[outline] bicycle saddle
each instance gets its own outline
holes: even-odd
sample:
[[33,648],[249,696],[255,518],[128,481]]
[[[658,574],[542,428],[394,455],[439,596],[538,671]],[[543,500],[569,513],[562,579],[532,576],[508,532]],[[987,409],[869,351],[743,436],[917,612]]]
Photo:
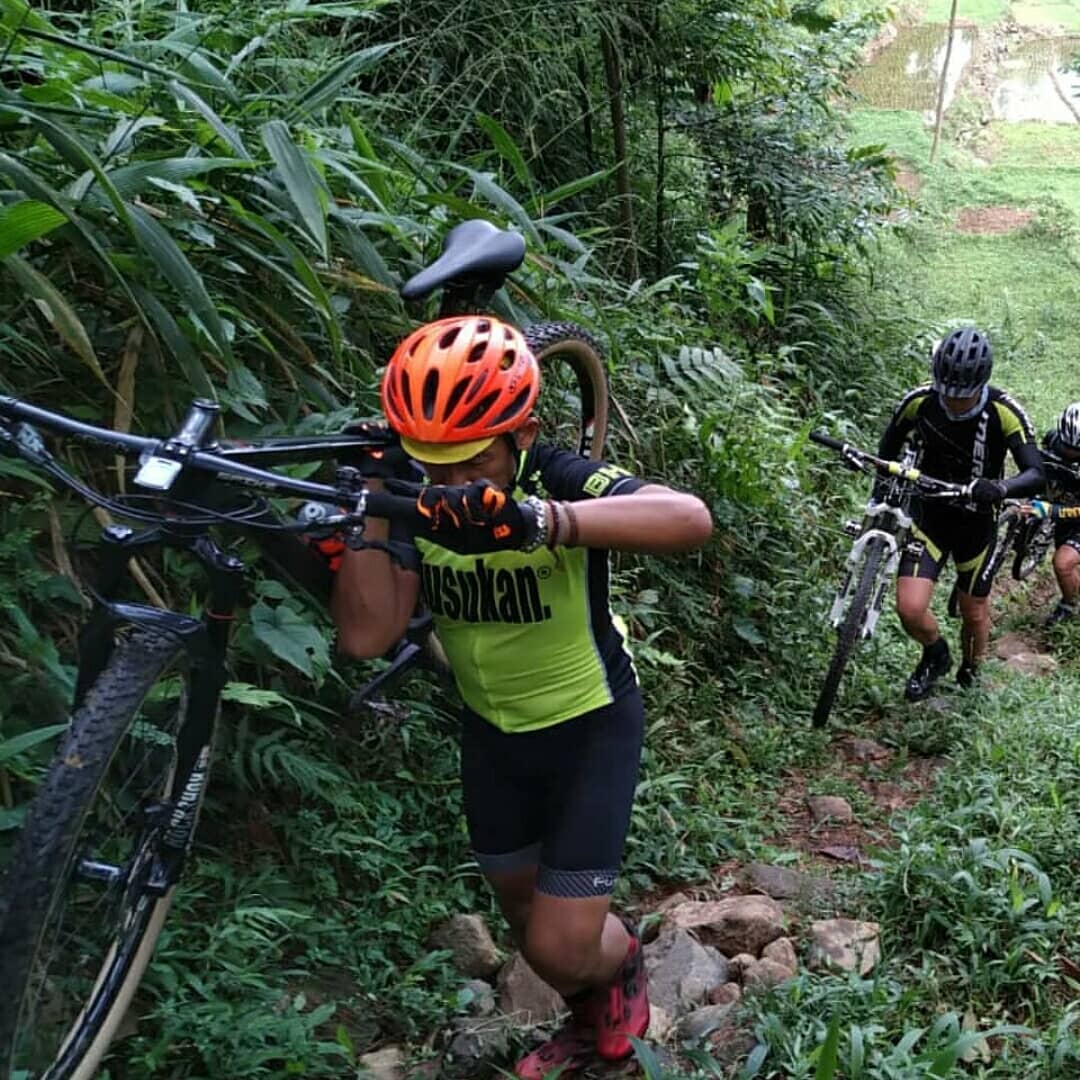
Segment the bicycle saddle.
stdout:
[[421,299],[444,285],[477,282],[489,285],[493,291],[501,286],[505,276],[521,265],[525,254],[525,240],[520,234],[500,229],[483,219],[474,219],[462,223],[451,230],[444,239],[442,253],[435,261],[408,280],[400,289],[402,297],[407,300]]

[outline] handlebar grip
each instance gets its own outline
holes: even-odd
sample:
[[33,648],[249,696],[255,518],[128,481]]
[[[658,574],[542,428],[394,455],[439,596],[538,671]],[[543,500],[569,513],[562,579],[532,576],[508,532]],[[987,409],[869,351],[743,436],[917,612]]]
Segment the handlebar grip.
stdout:
[[834,438],[820,431],[812,431],[808,434],[810,440],[821,445],[837,451],[842,451],[845,444],[841,441]]

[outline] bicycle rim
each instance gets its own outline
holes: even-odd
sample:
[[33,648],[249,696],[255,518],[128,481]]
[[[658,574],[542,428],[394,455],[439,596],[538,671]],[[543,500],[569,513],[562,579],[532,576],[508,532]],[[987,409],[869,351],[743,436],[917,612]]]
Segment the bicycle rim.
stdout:
[[858,638],[867,610],[876,597],[879,578],[879,569],[885,553],[884,542],[878,538],[868,542],[859,579],[847,611],[839,629],[836,647],[812,716],[812,724],[816,728],[824,726],[833,707],[843,674],[849,662]]
[[136,989],[171,902],[171,892],[153,893],[146,888],[169,820],[166,807],[176,787],[177,736],[186,719],[187,677],[178,647],[164,638],[135,635],[121,645],[73,718],[71,730],[30,811],[17,857],[22,854],[28,871],[11,891],[1,957],[10,980],[10,1019],[0,1026],[0,1036],[9,1038],[13,1075],[29,1080],[86,1080],[94,1074]]

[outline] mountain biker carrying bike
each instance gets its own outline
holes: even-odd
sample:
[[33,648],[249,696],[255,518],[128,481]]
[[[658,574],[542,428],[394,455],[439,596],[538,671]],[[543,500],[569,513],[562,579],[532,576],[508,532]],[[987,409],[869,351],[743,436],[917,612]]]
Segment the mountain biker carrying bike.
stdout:
[[[348,551],[340,564],[332,606],[342,651],[360,658],[378,657],[400,638],[421,594],[429,607],[464,702],[461,752],[465,810],[472,847],[526,960],[566,1000],[571,1018],[555,1036],[517,1064],[515,1076],[538,1079],[561,1066],[567,1072],[581,1067],[594,1052],[611,1061],[627,1057],[648,1026],[649,1010],[641,944],[632,924],[609,913],[636,786],[643,729],[642,701],[623,632],[609,609],[607,551],[672,552],[699,547],[711,535],[711,514],[698,498],[637,479],[622,469],[537,442],[539,422],[532,411],[539,389],[540,371],[519,332],[489,316],[442,319],[414,331],[393,353],[382,383],[382,407],[406,454],[423,465],[430,482],[417,501],[428,527],[414,538],[420,570],[401,569],[379,550]],[[387,539],[387,523],[369,519],[368,539]]]
[[[1043,484],[1043,468],[1031,423],[1021,406],[1000,389],[989,385],[993,352],[986,334],[971,326],[954,331],[938,343],[932,355],[932,384],[911,390],[899,403],[880,441],[879,456],[894,459],[909,438],[919,447],[920,468],[941,480],[968,485],[970,496],[968,503],[943,505],[920,498],[913,501],[914,530],[898,567],[897,610],[906,632],[923,646],[923,655],[906,683],[905,695],[910,702],[926,698],[936,680],[952,667],[949,647],[929,606],[934,585],[950,555],[957,566],[963,659],[956,680],[964,689],[972,685],[989,637],[989,594],[992,582],[980,572],[995,540],[995,507],[1006,497],[1035,493]],[[1007,480],[1001,479],[1006,451],[1011,452],[1020,473]]]
[[1061,600],[1045,621],[1045,626],[1051,626],[1075,616],[1080,595],[1080,401],[1066,407],[1060,416],[1056,427],[1047,432],[1043,440],[1047,493],[1052,505],[1040,500],[1033,502],[1033,511],[1039,516],[1055,519],[1054,551],[1053,566],[1061,593]]

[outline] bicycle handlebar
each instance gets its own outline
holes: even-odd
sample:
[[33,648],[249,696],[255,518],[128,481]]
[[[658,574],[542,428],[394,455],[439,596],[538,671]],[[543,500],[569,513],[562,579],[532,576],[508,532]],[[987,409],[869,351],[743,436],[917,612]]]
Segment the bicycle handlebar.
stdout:
[[870,466],[879,474],[894,476],[914,484],[926,493],[945,498],[970,498],[970,485],[942,481],[926,475],[916,468],[904,465],[900,462],[885,459],[845,442],[836,439],[823,432],[813,431],[809,435],[810,440],[840,453],[857,468],[864,470]]
[[[224,481],[270,494],[290,496],[354,507],[352,511],[345,510],[344,524],[352,518],[357,525],[368,515],[390,519],[408,524],[420,522],[415,500],[407,496],[371,491],[352,482],[337,486],[293,478],[232,459],[228,450],[219,454],[212,449],[187,448],[180,461],[180,466],[212,474]],[[74,437],[131,455],[151,455],[166,448],[167,440],[133,435],[102,428],[32,405],[13,397],[0,396],[0,418],[36,425],[55,433]],[[16,435],[9,439],[15,453],[48,466],[50,459],[43,446],[39,449]],[[327,446],[328,457],[333,449]]]

